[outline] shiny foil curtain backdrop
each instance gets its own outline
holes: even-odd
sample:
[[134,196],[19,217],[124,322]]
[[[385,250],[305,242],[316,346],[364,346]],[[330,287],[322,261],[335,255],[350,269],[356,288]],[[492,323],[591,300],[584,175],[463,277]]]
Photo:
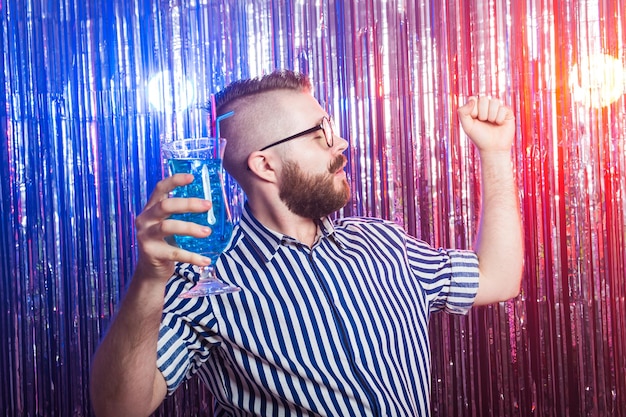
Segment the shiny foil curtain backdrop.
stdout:
[[[526,257],[522,294],[513,301],[473,310],[466,318],[435,314],[431,322],[433,378],[432,383],[433,416],[626,416],[626,0],[453,0],[449,1],[357,0],[290,1],[286,0],[83,0],[0,0],[0,98],[0,158],[0,269],[0,414],[8,416],[92,416],[87,385],[91,358],[114,313],[136,263],[134,221],[162,173],[159,142],[169,138],[205,135],[213,131],[205,105],[213,94],[235,79],[262,74],[281,67],[307,72],[315,82],[315,94],[337,121],[343,136],[350,140],[348,169],[354,196],[342,215],[382,216],[403,225],[409,232],[437,246],[470,248],[480,209],[478,156],[458,124],[456,110],[471,94],[498,96],[515,109],[518,130],[513,154],[525,226]],[[211,396],[193,379],[158,409],[154,416],[211,416]],[[232,185],[234,206],[241,207],[241,193]]]

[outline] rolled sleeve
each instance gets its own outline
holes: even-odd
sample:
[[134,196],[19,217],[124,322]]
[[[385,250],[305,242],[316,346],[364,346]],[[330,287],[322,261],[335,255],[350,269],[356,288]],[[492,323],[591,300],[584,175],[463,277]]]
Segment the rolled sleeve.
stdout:
[[178,296],[185,287],[189,287],[194,281],[187,276],[191,267],[187,269],[179,269],[177,274],[171,278],[166,290],[164,309],[159,332],[159,337],[157,345],[157,367],[164,377],[170,395],[183,382],[197,372],[210,355],[211,349],[218,342],[214,336],[217,328],[217,321],[213,313],[210,297],[188,298],[178,298]]
[[188,357],[188,352],[186,347],[180,338],[177,332],[165,325],[161,325],[158,344],[157,363],[157,367],[161,372],[166,382],[169,394],[173,393],[176,389],[187,377],[191,362]]
[[478,260],[476,253],[470,251],[448,250],[447,252],[450,259],[450,268],[451,270],[449,288],[445,305],[445,311],[456,314],[466,314],[473,304],[478,290],[479,277]]

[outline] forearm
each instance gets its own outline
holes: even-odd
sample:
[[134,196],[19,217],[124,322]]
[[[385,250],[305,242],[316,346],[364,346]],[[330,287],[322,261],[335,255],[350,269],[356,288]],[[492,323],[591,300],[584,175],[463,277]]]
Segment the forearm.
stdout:
[[158,406],[165,394],[164,382],[156,367],[157,342],[164,298],[164,286],[155,280],[141,280],[141,271],[137,270],[132,280],[119,311],[97,351],[94,357],[91,373],[91,396],[97,416],[147,416]]
[[523,262],[523,240],[518,191],[514,176],[509,151],[499,151],[497,152],[482,152],[481,157],[482,187],[482,209],[480,223],[475,248],[478,255],[481,278],[481,289],[476,300],[476,304],[483,304],[506,300],[516,296],[519,292]]

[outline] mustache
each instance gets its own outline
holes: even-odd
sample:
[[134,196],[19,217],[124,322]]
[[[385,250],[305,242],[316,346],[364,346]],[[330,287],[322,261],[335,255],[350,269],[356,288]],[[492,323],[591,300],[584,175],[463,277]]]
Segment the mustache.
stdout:
[[343,166],[347,161],[346,155],[340,154],[332,162],[329,167],[329,172],[332,174],[336,173],[337,171],[343,167]]

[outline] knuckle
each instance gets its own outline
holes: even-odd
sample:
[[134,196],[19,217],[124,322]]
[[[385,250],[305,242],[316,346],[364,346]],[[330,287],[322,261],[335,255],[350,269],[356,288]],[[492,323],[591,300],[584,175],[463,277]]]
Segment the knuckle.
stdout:
[[165,220],[160,222],[155,225],[156,232],[160,235],[164,235],[166,233],[168,228],[167,227],[168,220]]
[[176,247],[172,247],[172,249],[169,253],[169,255],[168,260],[173,261],[180,261],[184,259],[185,259],[185,257],[186,251],[180,248]]
[[145,219],[145,215],[146,214],[142,213],[135,218],[134,223],[137,230],[143,229],[145,222],[144,217]]
[[166,211],[170,204],[170,200],[171,199],[167,198],[160,201],[155,204],[155,208],[161,211]]

